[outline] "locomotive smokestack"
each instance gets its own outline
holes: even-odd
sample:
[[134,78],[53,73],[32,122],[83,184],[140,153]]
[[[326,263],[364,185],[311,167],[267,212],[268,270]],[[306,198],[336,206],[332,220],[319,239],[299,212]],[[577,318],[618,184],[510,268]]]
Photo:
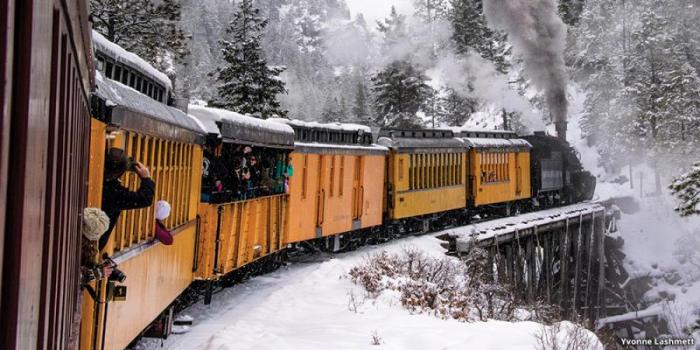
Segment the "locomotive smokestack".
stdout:
[[566,141],[568,105],[564,89],[561,90],[549,91],[546,94],[547,103],[550,109],[553,123],[554,121],[557,137],[563,141]]
[[521,55],[524,59],[526,75],[530,78],[534,86],[543,92],[558,134],[559,139],[566,140],[566,129],[567,107],[566,93],[567,79],[563,54],[566,40],[566,26],[559,16],[556,0],[483,0],[484,11],[490,26],[505,30],[516,54]]

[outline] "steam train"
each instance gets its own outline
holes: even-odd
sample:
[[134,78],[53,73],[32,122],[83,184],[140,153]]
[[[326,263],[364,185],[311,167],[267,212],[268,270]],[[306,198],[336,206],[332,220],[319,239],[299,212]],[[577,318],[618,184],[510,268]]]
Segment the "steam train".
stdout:
[[[3,50],[4,70],[13,64],[23,66],[14,76],[11,93],[13,105],[20,113],[22,123],[13,123],[9,151],[7,146],[9,116],[3,108],[1,187],[3,240],[2,339],[3,349],[47,348],[122,349],[144,334],[167,336],[173,320],[173,307],[199,285],[207,298],[213,285],[226,283],[231,276],[264,265],[275,265],[291,252],[310,250],[340,251],[409,234],[428,232],[493,216],[506,215],[591,199],[596,180],[583,169],[574,151],[567,143],[541,133],[523,137],[507,131],[479,130],[372,130],[365,126],[349,124],[324,124],[282,119],[261,120],[215,108],[191,105],[186,111],[173,107],[171,80],[138,57],[87,29],[85,1],[75,1],[75,8],[49,1],[53,7],[13,7],[19,12],[33,11],[37,21],[52,12],[54,21],[16,25],[36,36],[51,35],[52,40],[37,40],[56,62],[46,77],[25,65],[35,59],[32,50],[15,50],[13,62]],[[106,149],[118,147],[148,167],[156,184],[155,199],[170,202],[171,214],[163,223],[174,236],[174,244],[167,246],[154,239],[155,215],[153,207],[123,212],[104,251],[127,277],[124,283],[99,278],[83,289],[79,288],[80,216],[83,207],[100,207]],[[231,171],[235,157],[248,151],[265,159],[264,170],[286,169],[275,175],[277,186],[229,191],[219,188],[208,167],[215,161]],[[140,181],[128,171],[121,180],[124,185],[136,190]],[[8,172],[8,159],[24,167],[19,173]],[[36,87],[34,75],[40,75],[52,83]],[[35,106],[31,96],[51,102]],[[10,105],[8,95],[3,95],[3,107]],[[36,30],[47,23],[54,27]]]

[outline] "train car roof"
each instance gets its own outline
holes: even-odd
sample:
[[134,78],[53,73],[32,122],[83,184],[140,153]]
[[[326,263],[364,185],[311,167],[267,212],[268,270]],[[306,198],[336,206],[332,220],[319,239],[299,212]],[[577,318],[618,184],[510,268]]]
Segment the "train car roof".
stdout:
[[378,141],[379,144],[395,150],[442,149],[465,149],[465,144],[461,139],[455,138],[453,130],[423,129],[409,130],[387,129],[382,129],[379,134]]
[[467,137],[463,139],[465,143],[468,147],[482,150],[485,149],[499,149],[510,150],[517,149],[519,150],[532,148],[532,145],[527,141],[522,139],[514,138],[516,139],[494,138],[481,138]]
[[295,119],[275,118],[271,118],[267,120],[289,125],[293,127],[317,128],[322,129],[334,130],[339,131],[349,131],[356,132],[371,133],[371,128],[363,125],[350,123],[322,123],[314,121],[306,121]]
[[257,145],[265,147],[290,148],[294,148],[294,131],[291,126],[266,120],[255,118],[231,111],[217,108],[206,107],[197,105],[190,105],[188,108],[189,113],[200,121],[206,129],[208,133],[218,135],[225,142]]
[[103,53],[117,62],[123,63],[129,67],[137,69],[146,75],[160,83],[169,89],[172,89],[172,81],[168,76],[158,70],[146,61],[137,55],[124,49],[120,46],[110,41],[93,29],[92,33],[92,37],[95,50]]
[[274,118],[269,120],[275,122],[291,126],[294,130],[295,134],[295,150],[299,152],[308,153],[361,154],[383,154],[388,152],[387,148],[373,143],[373,139],[371,129],[363,125],[347,123],[328,123],[310,122],[292,119]]
[[132,88],[110,79],[103,77],[100,72],[96,72],[96,88],[93,95],[104,101],[106,107],[111,108],[111,123],[126,128],[152,134],[156,136],[181,140],[188,142],[203,143],[206,132],[197,121],[178,109],[161,103],[139,92]]

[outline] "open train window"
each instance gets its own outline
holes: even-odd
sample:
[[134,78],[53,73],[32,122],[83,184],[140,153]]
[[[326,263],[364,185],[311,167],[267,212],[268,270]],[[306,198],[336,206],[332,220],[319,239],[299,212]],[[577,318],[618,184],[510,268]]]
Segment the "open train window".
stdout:
[[138,91],[141,91],[142,81],[142,80],[141,76],[137,76],[136,81],[135,89]]
[[123,70],[121,82],[123,83],[121,84],[127,85],[128,83],[130,73],[129,70],[128,70],[124,68]]
[[104,70],[105,62],[104,57],[100,56],[98,56],[97,59],[96,69],[101,72]]
[[130,80],[128,85],[133,88],[135,88],[136,80],[136,75],[137,74],[133,73],[130,76]]
[[114,66],[112,62],[108,61],[106,62],[105,75],[105,76],[110,79],[112,79],[112,74],[113,68]]
[[118,82],[121,81],[121,74],[122,70],[121,66],[117,65],[115,65],[113,78],[112,79]]

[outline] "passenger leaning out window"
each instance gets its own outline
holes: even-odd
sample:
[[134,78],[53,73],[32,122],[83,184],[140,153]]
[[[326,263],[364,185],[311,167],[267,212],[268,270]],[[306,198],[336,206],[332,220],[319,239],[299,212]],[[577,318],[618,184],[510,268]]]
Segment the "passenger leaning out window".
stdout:
[[[107,152],[105,160],[104,181],[102,197],[102,210],[106,213],[109,218],[110,222],[108,230],[100,237],[99,244],[99,249],[102,250],[106,245],[113,229],[120,215],[121,211],[149,207],[152,203],[154,195],[155,183],[151,180],[148,168],[139,162],[127,157],[123,150],[116,148],[110,148]],[[135,172],[140,177],[140,186],[137,191],[131,191],[121,184],[120,178],[127,170]]]

